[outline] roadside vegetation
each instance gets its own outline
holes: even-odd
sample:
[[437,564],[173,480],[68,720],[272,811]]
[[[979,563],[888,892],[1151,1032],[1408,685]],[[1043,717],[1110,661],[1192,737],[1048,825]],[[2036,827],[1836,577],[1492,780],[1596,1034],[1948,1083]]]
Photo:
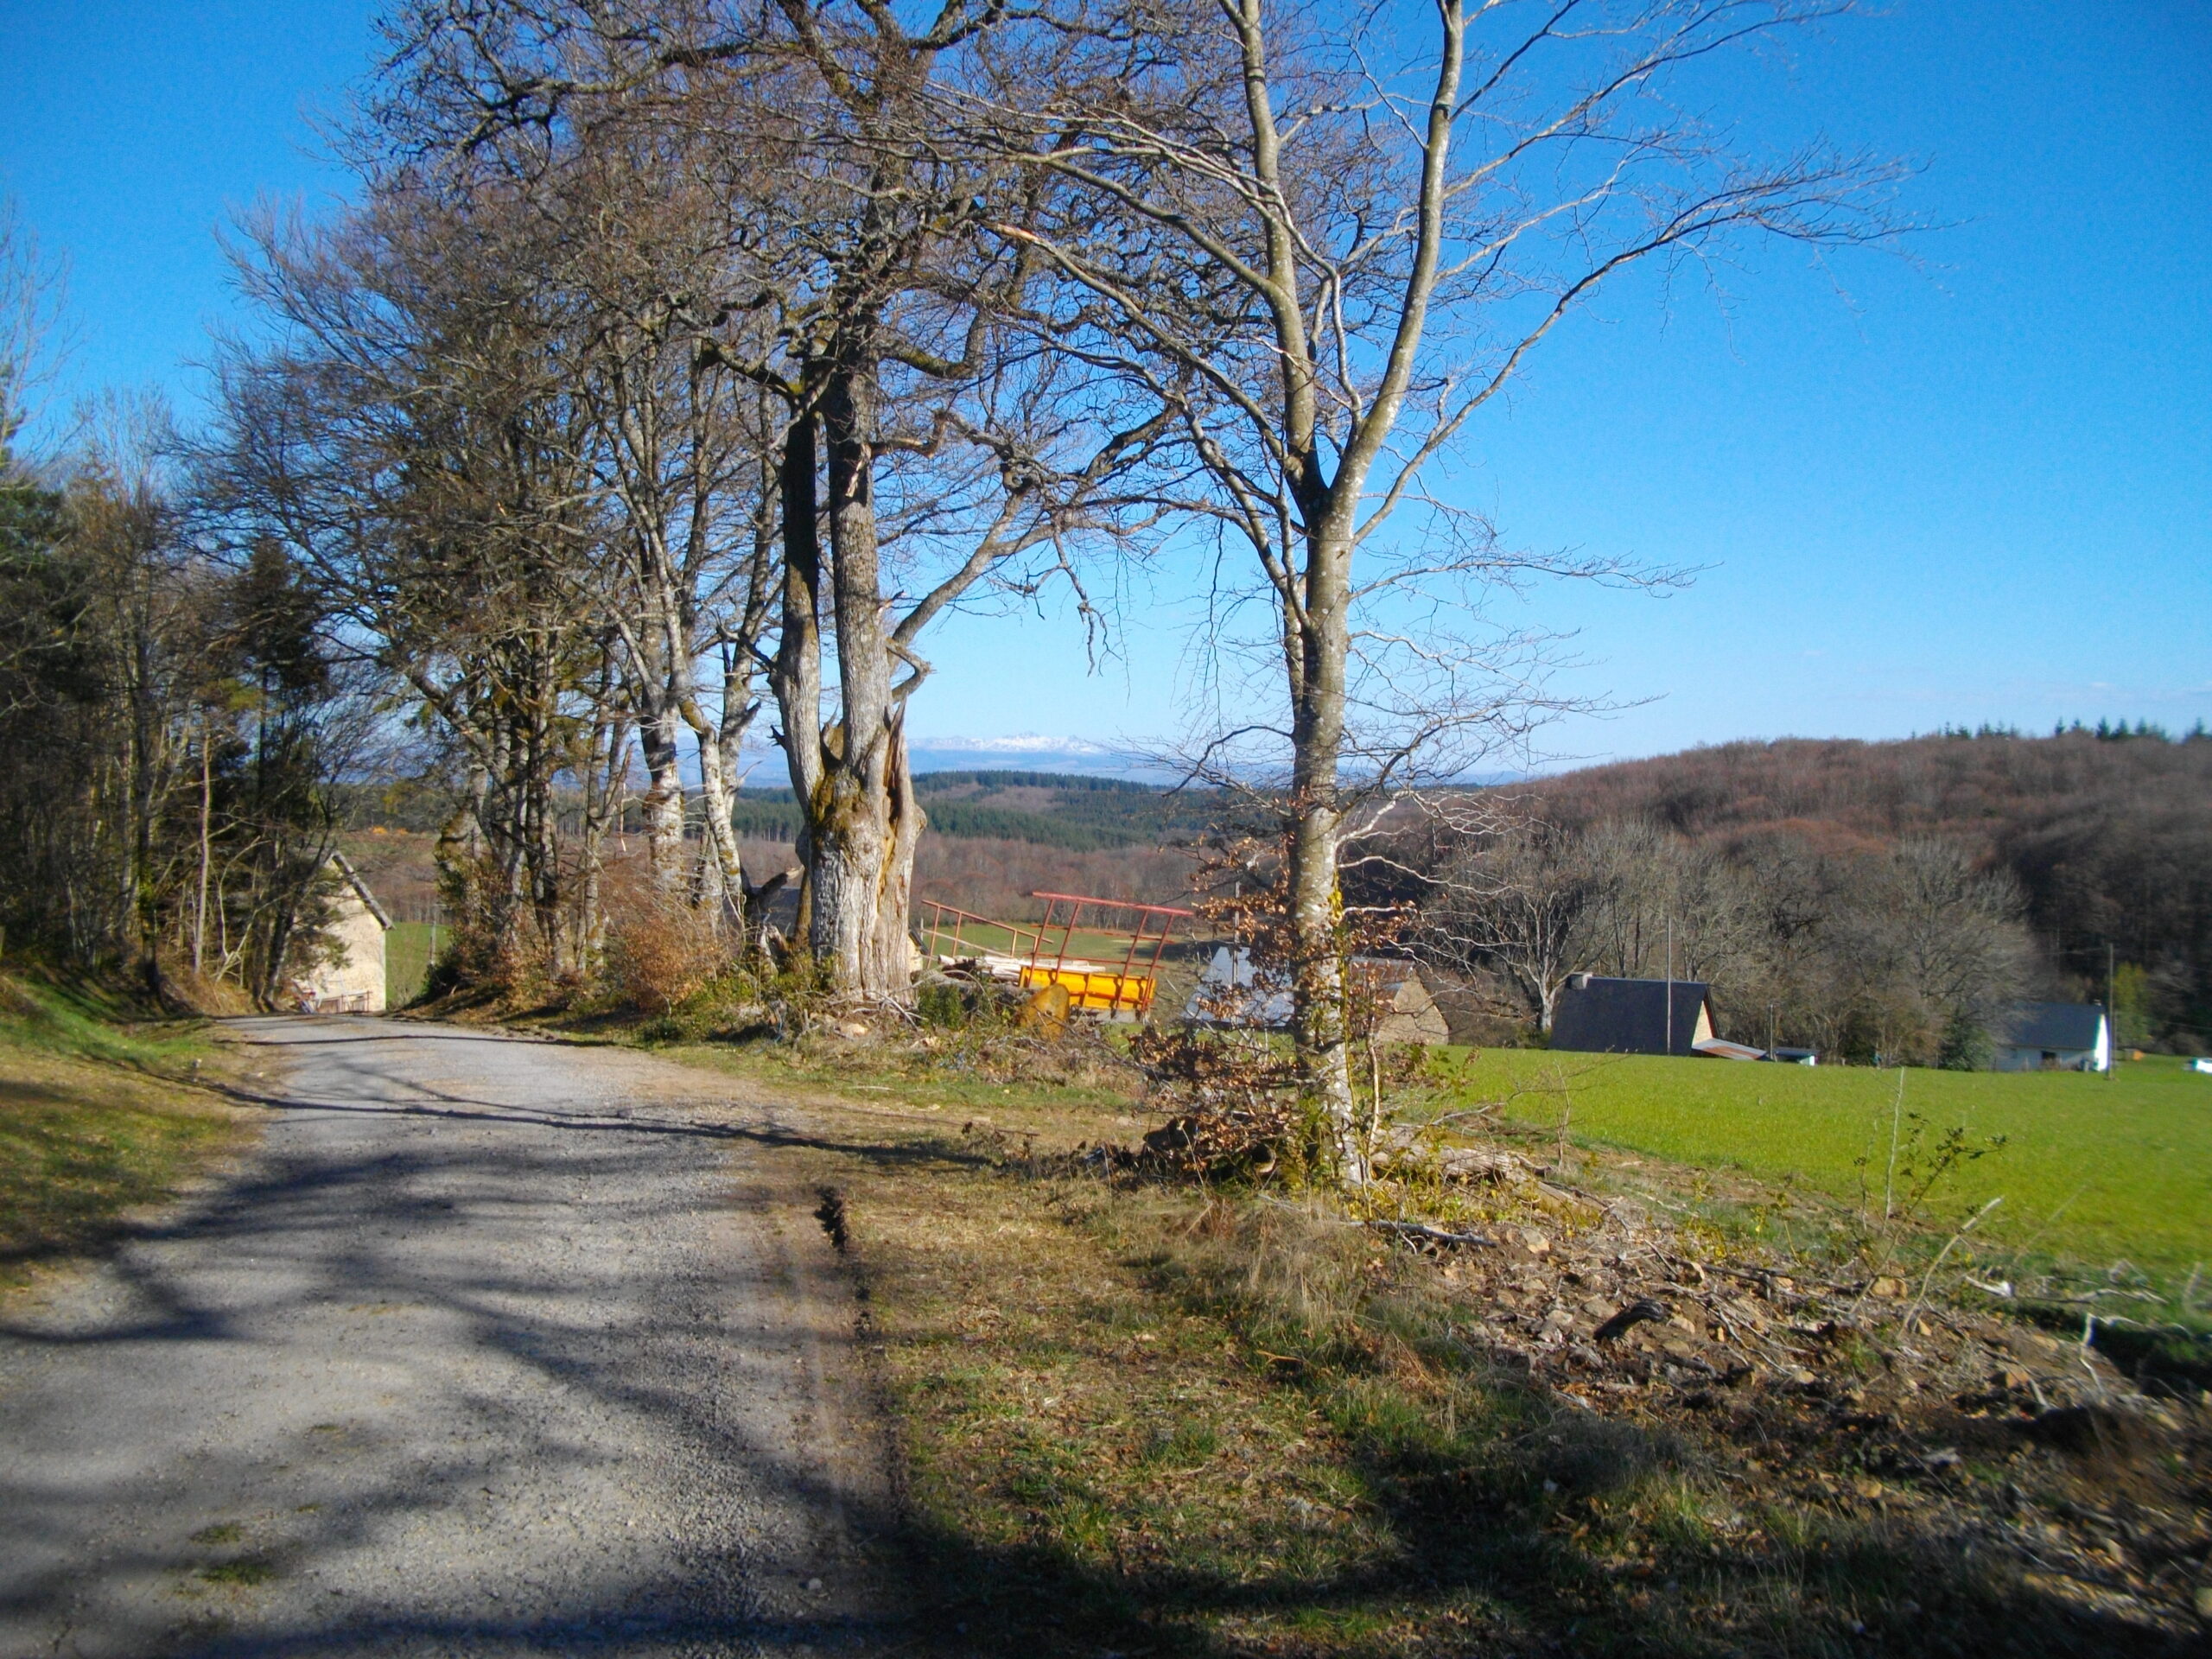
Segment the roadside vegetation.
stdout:
[[132,1211],[169,1198],[196,1169],[239,1142],[242,1115],[207,1087],[222,1058],[188,1021],[145,1020],[128,1000],[0,976],[0,1291],[26,1285],[39,1267],[87,1254],[113,1238]]
[[[862,1328],[893,1423],[925,1623],[948,1652],[1366,1655],[1469,1651],[1789,1653],[2167,1653],[2195,1639],[2207,1548],[2209,1422],[2187,1378],[2139,1395],[2113,1357],[2064,1333],[1961,1303],[1934,1216],[1802,1249],[1758,1219],[1793,1210],[1845,1218],[1849,1206],[1572,1137],[1560,1169],[1555,1124],[1452,1140],[1503,1174],[1454,1180],[1408,1164],[1351,1203],[1276,1177],[1198,1176],[1144,1150],[1165,1104],[1115,1046],[986,1023],[861,1033],[849,1020],[786,1042],[659,1044],[668,1057],[812,1101],[815,1130],[777,1151],[823,1193],[862,1294]],[[1596,1333],[1649,1294],[1663,1311],[1606,1338]],[[1484,1243],[1454,1243],[1393,1225],[1402,1216]]]

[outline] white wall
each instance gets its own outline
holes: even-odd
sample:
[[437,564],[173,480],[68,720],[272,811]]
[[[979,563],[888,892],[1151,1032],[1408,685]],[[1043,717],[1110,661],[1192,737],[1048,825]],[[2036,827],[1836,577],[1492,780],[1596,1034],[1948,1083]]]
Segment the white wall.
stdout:
[[337,918],[326,931],[326,937],[343,946],[343,957],[338,963],[323,965],[305,979],[301,988],[325,1005],[335,998],[362,997],[366,1012],[381,1013],[386,1010],[386,967],[385,928],[349,885],[339,897]]

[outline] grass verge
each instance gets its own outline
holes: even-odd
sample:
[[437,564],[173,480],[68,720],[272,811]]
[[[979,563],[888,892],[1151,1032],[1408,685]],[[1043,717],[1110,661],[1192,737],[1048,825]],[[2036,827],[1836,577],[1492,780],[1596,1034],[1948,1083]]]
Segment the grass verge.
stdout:
[[452,929],[428,923],[403,921],[393,924],[385,933],[387,1003],[391,1009],[399,1009],[411,1003],[422,994],[437,956],[450,944]]
[[[836,1189],[879,1376],[898,1432],[928,1642],[955,1653],[1367,1656],[1447,1652],[1757,1654],[2181,1652],[2200,1636],[2196,1611],[2211,1542],[2203,1409],[2178,1401],[2141,1418],[1993,1408],[1975,1382],[1936,1392],[1864,1344],[1814,1388],[1681,1380],[1611,1395],[1561,1389],[1481,1333],[1514,1299],[1518,1261],[1473,1268],[1389,1243],[1284,1193],[1214,1192],[1086,1178],[1054,1155],[1084,1141],[1132,1139],[1140,1117],[1131,1096],[1085,1075],[1053,1085],[995,1081],[984,1056],[888,1055],[833,1045],[676,1049],[673,1056],[815,1096],[815,1132],[781,1151],[811,1184]],[[2063,1367],[2060,1344],[2024,1330],[2021,1363]]]
[[117,1235],[130,1211],[167,1198],[194,1169],[234,1144],[243,1131],[241,1114],[195,1084],[220,1065],[217,1052],[194,1028],[175,1022],[136,1024],[127,1004],[91,989],[54,988],[0,976],[0,1289],[19,1288],[41,1265],[89,1253]]

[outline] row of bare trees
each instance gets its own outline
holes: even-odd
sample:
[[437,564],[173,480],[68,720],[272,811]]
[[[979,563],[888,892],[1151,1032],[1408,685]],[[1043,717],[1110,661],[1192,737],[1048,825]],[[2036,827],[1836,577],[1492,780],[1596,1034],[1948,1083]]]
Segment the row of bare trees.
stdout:
[[1727,1033],[1758,1046],[1798,1045],[1840,1058],[1969,1066],[1986,1058],[1993,1033],[2036,980],[2034,951],[2019,885],[1955,840],[1916,836],[1890,847],[1824,852],[1785,830],[1727,844],[1689,840],[1643,819],[1605,819],[1580,829],[1528,817],[1459,822],[1448,809],[1393,862],[1421,868],[1421,951],[1505,1011],[1546,1032],[1568,977],[1579,972],[1642,978],[1672,976],[1711,983]]
[[2031,736],[1986,728],[1879,744],[1839,740],[1733,743],[1582,771],[1548,780],[1529,805],[1548,821],[1582,827],[1605,818],[1647,818],[1694,840],[1741,842],[1789,828],[1839,849],[1931,837],[1951,841],[2018,883],[2052,988],[2068,1001],[2101,1001],[2113,993],[2128,1039],[2199,1053],[2212,1039],[2212,741],[2191,732],[2173,739],[2124,727]]
[[1022,606],[1060,582],[1103,632],[1127,561],[1174,561],[1211,594],[1190,769],[1257,792],[1287,837],[1301,1081],[1356,1171],[1344,1007],[1341,847],[1369,804],[1464,768],[1559,707],[1541,639],[1486,620],[1485,599],[1535,576],[1667,581],[1611,561],[1519,554],[1441,497],[1429,474],[1557,324],[1624,270],[1698,268],[1750,237],[1825,245],[1881,240],[1894,168],[1812,142],[1756,154],[1704,113],[1740,92],[1741,61],[1843,9],[1827,0],[1454,0],[1402,8],[1269,5],[1262,0],[412,0],[388,24],[390,52],[346,134],[358,200],[323,222],[263,213],[244,228],[238,268],[265,326],[221,353],[222,418],[200,461],[203,504],[235,543],[270,543],[310,579],[333,634],[387,677],[454,776],[458,806],[440,848],[473,972],[585,972],[600,948],[600,848],[640,765],[653,865],[666,892],[741,912],[759,891],[728,830],[741,748],[765,707],[802,811],[802,936],[839,988],[861,998],[907,995],[911,874],[924,819],[908,772],[907,709],[930,673],[927,631],[949,611]]

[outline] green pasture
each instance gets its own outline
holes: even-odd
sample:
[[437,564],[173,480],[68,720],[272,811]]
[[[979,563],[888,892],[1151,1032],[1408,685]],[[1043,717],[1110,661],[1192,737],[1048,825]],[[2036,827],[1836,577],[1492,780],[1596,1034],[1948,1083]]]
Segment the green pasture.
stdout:
[[420,922],[397,922],[385,934],[387,1002],[394,1009],[405,1006],[421,994],[434,958],[433,938],[441,950],[450,941],[451,929]]
[[[2003,1135],[2003,1149],[1956,1168],[1931,1198],[1936,1220],[1958,1219],[1996,1196],[2004,1201],[1979,1230],[2004,1248],[2095,1267],[2126,1261],[2171,1284],[2212,1259],[2212,1076],[2191,1073],[2179,1059],[2155,1058],[2123,1065],[2116,1077],[2054,1072],[2004,1074],[1911,1070],[1903,1073],[1904,1154],[1910,1162],[1916,1114],[1923,1148],[1957,1126],[1977,1145]],[[1566,1109],[1573,1140],[1773,1179],[1789,1179],[1851,1205],[1860,1201],[1863,1158],[1874,1205],[1879,1206],[1901,1073],[1859,1067],[1805,1067],[1695,1058],[1489,1050],[1467,1059],[1462,1049],[1443,1062],[1440,1112],[1498,1101],[1500,1115],[1524,1127],[1556,1129]]]

